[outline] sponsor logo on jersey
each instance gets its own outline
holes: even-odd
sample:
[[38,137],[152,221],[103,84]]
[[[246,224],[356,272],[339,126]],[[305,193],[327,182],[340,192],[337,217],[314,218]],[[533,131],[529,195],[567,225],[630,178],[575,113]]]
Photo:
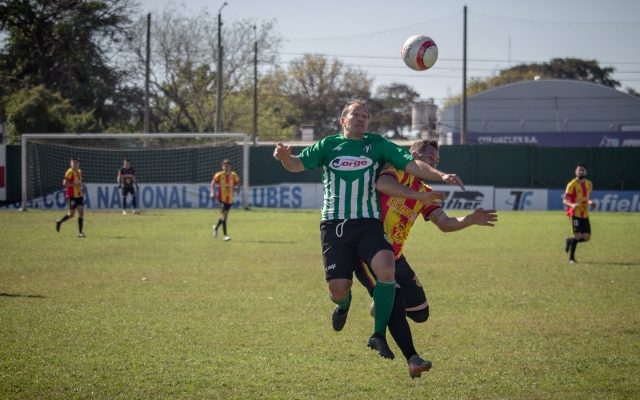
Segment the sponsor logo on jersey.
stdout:
[[337,157],[332,160],[330,164],[331,168],[342,171],[354,171],[358,170],[365,169],[373,165],[373,161],[366,157],[341,156],[343,157]]

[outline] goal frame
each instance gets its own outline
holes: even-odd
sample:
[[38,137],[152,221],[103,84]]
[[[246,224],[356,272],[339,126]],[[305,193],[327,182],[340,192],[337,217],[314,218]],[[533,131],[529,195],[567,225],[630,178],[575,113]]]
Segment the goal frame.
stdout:
[[27,180],[28,176],[27,165],[27,144],[30,139],[59,139],[63,140],[68,139],[123,139],[127,138],[132,139],[159,138],[163,139],[186,138],[194,139],[199,138],[228,138],[235,139],[242,142],[243,149],[242,173],[242,189],[241,203],[244,208],[248,207],[249,177],[249,138],[248,134],[242,133],[223,133],[125,133],[121,134],[101,133],[59,134],[46,134],[38,133],[21,135],[21,210],[27,210],[28,204],[28,193]]

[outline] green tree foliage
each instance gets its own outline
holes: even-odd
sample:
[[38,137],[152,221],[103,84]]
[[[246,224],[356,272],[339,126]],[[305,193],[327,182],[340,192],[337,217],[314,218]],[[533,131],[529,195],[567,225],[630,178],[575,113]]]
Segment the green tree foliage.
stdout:
[[8,126],[9,141],[13,143],[19,142],[21,133],[73,132],[90,132],[96,130],[97,124],[91,112],[85,112],[77,113],[68,99],[64,99],[59,93],[54,93],[46,89],[43,84],[32,88],[21,89],[7,97],[6,104],[6,110]]
[[[587,81],[599,84],[613,88],[620,86],[619,82],[611,78],[611,74],[615,72],[615,68],[611,67],[602,68],[596,60],[585,60],[573,58],[555,58],[546,63],[542,63],[522,64],[500,71],[498,75],[480,79],[476,78],[470,79],[467,88],[467,95],[471,96],[486,90],[504,85],[521,81],[532,80],[537,77],[541,79],[563,79]],[[455,104],[461,100],[461,94],[447,100],[446,105]]]
[[[119,90],[119,82],[125,74],[109,65],[109,58],[116,46],[126,38],[132,6],[130,0],[79,1],[75,0],[5,0],[0,3],[0,32],[6,36],[0,55],[0,83],[2,96],[10,96],[18,91],[42,85],[49,91],[56,93],[74,109],[77,115],[87,112],[93,113],[96,121],[108,126],[111,120],[118,117],[118,111],[113,109]],[[61,121],[51,121],[47,126],[50,131],[72,131],[76,127],[57,124]],[[31,125],[27,121],[19,122],[15,113],[12,118],[15,128]]]

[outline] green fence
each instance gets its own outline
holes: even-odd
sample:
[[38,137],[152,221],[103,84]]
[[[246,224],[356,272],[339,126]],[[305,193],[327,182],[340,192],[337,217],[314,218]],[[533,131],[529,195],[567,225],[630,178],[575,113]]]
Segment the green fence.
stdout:
[[[440,169],[446,172],[454,172],[461,176],[466,185],[487,185],[499,187],[544,188],[562,189],[573,176],[575,166],[579,163],[584,163],[588,166],[589,177],[597,190],[640,190],[640,148],[544,148],[522,145],[488,145],[466,146],[442,146]],[[319,169],[297,173],[287,172],[272,156],[273,146],[258,146],[250,148],[250,186],[269,185],[285,182],[296,183],[308,182],[315,183],[320,182],[321,173]],[[7,149],[7,193],[9,201],[18,201],[20,197],[20,146],[9,145]],[[109,174],[113,175],[113,165],[109,165]],[[299,152],[303,147],[294,147],[294,153]],[[201,179],[208,180],[195,176],[190,181]],[[191,161],[197,157],[188,157]]]

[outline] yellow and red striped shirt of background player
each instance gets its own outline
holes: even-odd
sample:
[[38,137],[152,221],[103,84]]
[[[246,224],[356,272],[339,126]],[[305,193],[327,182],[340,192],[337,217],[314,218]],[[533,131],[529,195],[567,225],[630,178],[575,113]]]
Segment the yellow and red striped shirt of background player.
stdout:
[[[65,194],[67,198],[74,198],[83,197],[82,186],[82,170],[78,169],[74,171],[73,168],[69,168],[65,173],[64,178],[66,181],[66,194]],[[78,182],[79,186],[75,186]]]
[[216,172],[213,176],[213,180],[219,187],[216,198],[220,202],[230,204],[233,202],[234,188],[235,185],[239,185],[239,176],[233,171],[231,171],[226,175],[223,170]]
[[576,208],[567,207],[566,214],[571,217],[588,218],[590,195],[592,191],[592,183],[588,180],[584,179],[583,182],[575,178],[567,184],[565,191],[565,197],[569,202],[577,204]]
[[[393,197],[380,192],[381,218],[387,239],[391,241],[393,248],[395,259],[399,258],[402,254],[403,247],[411,228],[418,217],[422,216],[424,220],[428,220],[430,213],[442,206],[439,204],[434,204],[427,206],[417,200]],[[413,176],[405,172],[392,169],[385,170],[382,174],[393,176],[398,182],[414,190],[421,192],[429,192],[433,189],[427,185],[419,178]]]

